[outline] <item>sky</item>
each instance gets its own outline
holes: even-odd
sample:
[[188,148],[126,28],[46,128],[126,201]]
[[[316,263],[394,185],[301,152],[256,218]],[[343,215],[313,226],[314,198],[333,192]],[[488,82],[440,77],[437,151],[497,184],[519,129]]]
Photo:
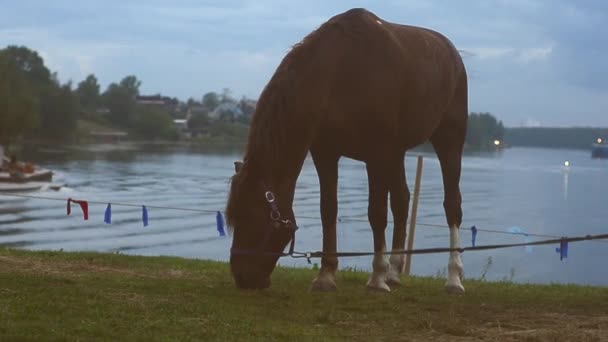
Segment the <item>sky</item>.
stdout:
[[79,0],[0,0],[0,46],[23,45],[38,51],[50,69],[57,72],[61,81],[78,83],[91,73],[96,75],[103,89],[110,83],[132,74],[142,80],[141,93],[174,96],[184,100],[190,97],[200,99],[204,93],[229,88],[235,97],[257,97],[290,47],[331,17],[354,7],[363,7],[388,21],[431,28],[445,34],[462,53],[469,76],[469,110],[479,112],[490,112],[509,126],[608,126],[608,28],[608,1],[600,0],[395,0],[373,1],[312,0],[300,1],[258,0],[109,0],[99,1]]

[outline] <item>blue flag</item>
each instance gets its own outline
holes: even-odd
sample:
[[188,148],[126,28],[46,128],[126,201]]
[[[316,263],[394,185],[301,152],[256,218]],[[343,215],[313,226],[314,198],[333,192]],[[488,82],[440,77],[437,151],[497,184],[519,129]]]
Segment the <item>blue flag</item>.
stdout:
[[108,204],[105,213],[104,218],[104,222],[107,224],[111,224],[111,204]]
[[148,212],[146,206],[142,206],[142,219],[144,227],[148,226]]
[[472,236],[472,246],[475,247],[476,243],[477,230],[476,226],[472,226],[471,228]]
[[219,233],[220,236],[225,236],[224,223],[223,217],[220,211],[218,211],[216,215],[216,219],[217,229]]

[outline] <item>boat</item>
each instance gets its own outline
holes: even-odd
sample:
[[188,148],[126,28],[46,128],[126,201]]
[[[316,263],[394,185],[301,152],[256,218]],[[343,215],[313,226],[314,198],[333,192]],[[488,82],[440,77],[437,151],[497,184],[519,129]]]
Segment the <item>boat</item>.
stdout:
[[30,173],[20,173],[18,177],[8,172],[0,171],[0,183],[25,183],[34,181],[39,182],[48,182],[52,181],[53,174],[54,173],[50,170],[39,168]]
[[596,144],[595,142],[592,146],[591,154],[592,158],[604,159],[608,159],[608,142],[602,139],[603,138],[598,138]]
[[11,183],[5,182],[0,184],[0,193],[19,193],[30,192],[51,190],[55,191],[59,190],[66,185],[62,183],[34,182],[18,183]]
[[25,183],[34,181],[39,182],[52,182],[53,172],[50,170],[38,167],[29,162],[25,163],[14,161],[12,161],[8,158],[1,156],[0,161],[0,183]]
[[39,182],[21,183],[10,183],[4,182],[6,183],[0,183],[0,192],[12,192],[10,193],[32,192],[41,190],[44,184]]

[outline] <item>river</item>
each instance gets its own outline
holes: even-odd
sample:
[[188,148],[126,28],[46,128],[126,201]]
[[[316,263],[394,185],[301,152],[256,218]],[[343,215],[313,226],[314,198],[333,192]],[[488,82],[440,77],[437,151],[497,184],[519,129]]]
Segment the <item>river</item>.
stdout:
[[[473,224],[480,230],[476,239],[477,244],[522,242],[536,239],[522,235],[484,232],[483,229],[564,236],[608,233],[608,161],[590,159],[590,151],[512,148],[500,152],[471,154],[464,156],[461,186],[464,217],[461,237],[463,246],[472,245],[470,228]],[[68,184],[62,190],[35,193],[31,195],[115,203],[122,202],[148,206],[188,208],[218,211],[224,208],[234,161],[240,158],[240,148],[189,148],[177,145],[161,146],[118,145],[75,147],[68,149],[36,149],[23,155],[56,172],[54,181]],[[90,220],[84,221],[76,205],[71,216],[66,216],[66,202],[0,196],[0,245],[37,250],[96,251],[144,255],[168,255],[192,258],[228,260],[230,238],[218,236],[215,213],[148,208],[149,226],[143,227],[141,207],[112,206],[112,224],[103,223],[106,204],[90,204]],[[570,244],[568,258],[561,260],[555,249],[557,245],[463,253],[466,277],[529,283],[566,283],[608,285],[608,274],[604,263],[608,258],[608,242],[589,241]],[[344,251],[371,251],[373,235],[366,220],[367,200],[367,181],[364,164],[343,158],[340,162],[338,248]],[[295,210],[300,228],[297,238],[297,251],[320,250],[322,237],[320,221],[318,180],[311,160],[307,159],[296,187]],[[433,153],[413,152],[406,156],[407,179],[413,194],[417,154],[425,156],[418,216],[418,223],[443,225],[445,221],[442,207],[443,193],[439,163]],[[412,273],[418,275],[440,275],[446,272],[447,254],[415,255],[412,260]],[[418,225],[415,237],[415,248],[448,247],[448,228]],[[341,258],[339,266],[367,270],[371,268],[371,257]],[[282,259],[280,263],[287,266],[311,267],[304,260]],[[386,236],[389,242],[393,227],[389,225]],[[566,172],[562,167],[567,159],[571,168]]]

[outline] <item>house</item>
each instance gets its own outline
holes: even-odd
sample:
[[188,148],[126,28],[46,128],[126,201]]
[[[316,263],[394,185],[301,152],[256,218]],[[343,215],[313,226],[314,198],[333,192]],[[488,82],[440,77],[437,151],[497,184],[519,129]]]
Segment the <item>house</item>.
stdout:
[[238,103],[229,102],[225,102],[216,107],[215,110],[209,113],[209,118],[213,120],[218,120],[223,119],[233,120],[238,118],[244,115],[244,114],[240,107]]
[[155,95],[151,95],[147,96],[143,95],[136,96],[136,104],[143,106],[149,106],[161,108],[168,112],[173,118],[180,115],[181,110],[179,101],[175,98],[171,98],[166,96],[162,96],[159,94]]
[[136,99],[136,103],[140,105],[150,105],[161,106],[165,106],[166,102],[160,94],[159,95],[145,96],[137,96]]
[[182,133],[188,133],[189,130],[188,125],[188,120],[186,119],[174,119],[173,122],[175,127]]

